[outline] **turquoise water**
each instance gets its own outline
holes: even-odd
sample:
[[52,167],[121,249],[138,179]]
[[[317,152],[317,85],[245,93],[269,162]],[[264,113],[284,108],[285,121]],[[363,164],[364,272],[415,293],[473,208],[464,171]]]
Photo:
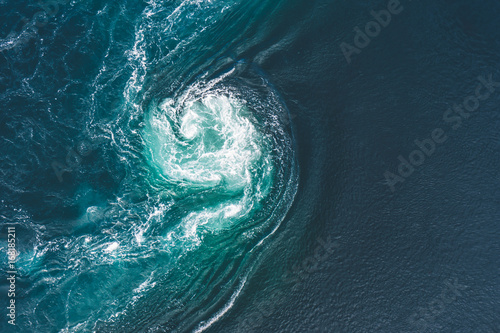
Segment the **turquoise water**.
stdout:
[[[1,332],[43,333],[230,332],[397,332],[500,332],[499,216],[499,167],[500,41],[500,1],[402,1],[396,9],[393,1],[275,0],[251,1],[136,1],[0,0],[0,251],[3,255],[0,284]],[[7,303],[15,300],[16,326],[9,324]],[[448,139],[429,149],[432,133],[442,133]],[[12,233],[14,229],[17,261],[9,265]],[[15,296],[10,294],[10,269],[16,269]],[[401,175],[392,190],[384,174]],[[481,92],[480,107],[469,113],[475,94]],[[346,60],[345,44],[355,51]],[[479,77],[490,81],[478,89]]]
[[[46,40],[31,38],[24,42],[14,35],[2,41],[5,51],[29,51],[27,43],[35,43],[33,62],[35,70],[54,75],[55,85],[48,86],[44,93],[54,122],[69,136],[77,153],[51,163],[64,191],[64,205],[75,210],[68,216],[60,215],[30,220],[31,226],[37,236],[30,249],[22,248],[17,267],[21,276],[25,277],[22,298],[18,299],[17,329],[22,332],[157,331],[203,331],[224,315],[235,302],[256,262],[284,218],[294,198],[298,182],[293,136],[287,106],[257,63],[248,64],[242,55],[264,39],[269,28],[268,17],[283,11],[284,2],[209,1],[186,0],[165,2],[94,2],[63,4],[48,24],[38,31]],[[102,181],[99,166],[108,162],[108,185]],[[80,166],[86,164],[88,175],[80,177]],[[61,195],[61,188],[54,188],[53,196]],[[91,179],[98,177],[101,184],[92,183]],[[103,155],[113,156],[104,162]],[[11,47],[14,42],[26,44]]]

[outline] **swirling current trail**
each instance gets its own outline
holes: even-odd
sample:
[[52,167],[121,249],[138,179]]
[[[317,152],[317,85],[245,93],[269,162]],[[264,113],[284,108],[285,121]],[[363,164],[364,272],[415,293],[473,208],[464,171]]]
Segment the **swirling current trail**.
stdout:
[[[223,316],[235,302],[270,238],[278,229],[293,201],[297,187],[298,169],[294,153],[294,142],[287,109],[280,95],[257,65],[235,56],[228,41],[250,32],[258,36],[257,22],[247,26],[245,31],[235,31],[234,26],[251,17],[263,19],[280,5],[268,3],[223,2],[186,0],[174,5],[150,1],[135,22],[134,43],[123,53],[117,51],[125,45],[119,38],[120,25],[130,21],[131,14],[126,8],[107,5],[98,11],[97,16],[115,16],[108,45],[99,70],[91,85],[88,110],[85,116],[85,131],[95,150],[101,152],[121,177],[113,198],[99,201],[100,194],[88,199],[89,185],[82,181],[72,201],[85,212],[64,231],[49,237],[39,228],[39,240],[31,251],[20,256],[19,270],[30,279],[22,307],[32,320],[23,322],[27,331],[89,332],[203,331]],[[121,94],[116,94],[116,87],[122,85]]]

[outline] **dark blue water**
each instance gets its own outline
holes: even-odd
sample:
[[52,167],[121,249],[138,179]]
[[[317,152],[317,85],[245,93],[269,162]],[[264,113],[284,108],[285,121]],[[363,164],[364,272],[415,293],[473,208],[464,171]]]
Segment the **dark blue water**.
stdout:
[[[500,186],[499,168],[500,38],[498,2],[438,1],[258,1],[61,2],[1,2],[0,51],[0,175],[2,275],[0,331],[10,332],[500,332]],[[13,233],[15,229],[16,260],[10,268],[9,245]],[[15,300],[15,326],[6,306]],[[15,274],[15,297],[7,277]]]

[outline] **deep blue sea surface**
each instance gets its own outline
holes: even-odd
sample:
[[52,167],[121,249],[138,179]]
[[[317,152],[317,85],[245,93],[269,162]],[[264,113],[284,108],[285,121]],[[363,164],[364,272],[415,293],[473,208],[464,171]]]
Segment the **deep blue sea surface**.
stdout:
[[410,1],[265,0],[91,1],[57,0],[24,1],[0,0],[0,219],[1,223],[0,332],[243,332],[500,332],[500,1]]

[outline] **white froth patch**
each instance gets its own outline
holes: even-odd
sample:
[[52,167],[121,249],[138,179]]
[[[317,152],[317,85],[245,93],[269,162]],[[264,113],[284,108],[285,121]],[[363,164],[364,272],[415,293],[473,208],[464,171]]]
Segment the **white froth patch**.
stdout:
[[[246,101],[223,89],[202,89],[194,85],[183,95],[175,99],[167,98],[155,105],[147,115],[144,136],[148,151],[149,163],[159,171],[167,189],[176,195],[200,195],[201,202],[182,218],[178,226],[165,235],[165,240],[169,245],[178,242],[194,244],[200,243],[206,233],[215,234],[228,229],[238,223],[256,207],[255,202],[261,200],[266,194],[272,181],[273,168],[267,138],[254,123],[256,121]],[[210,200],[205,205],[201,193],[212,190],[226,194],[224,201],[217,203]],[[140,245],[142,235],[135,234],[136,240]]]
[[141,229],[141,230],[136,233],[135,232],[135,237],[136,241],[140,246],[144,240],[143,234],[144,232],[145,231]]
[[199,132],[199,116],[191,110],[189,110],[182,119],[181,132],[184,137],[188,139],[191,139],[197,136]]
[[118,242],[114,242],[110,244],[104,251],[108,253],[115,251],[119,247],[119,243]]
[[[249,180],[246,176],[249,166],[257,162],[260,158],[262,153],[258,143],[260,137],[254,126],[246,117],[248,111],[243,102],[227,95],[216,93],[211,93],[199,99],[187,100],[184,104],[178,105],[171,99],[163,101],[149,119],[150,129],[146,138],[151,149],[152,161],[161,169],[164,176],[171,181],[178,183],[186,183],[207,188],[219,185],[224,180],[229,189],[240,190],[250,185]],[[179,134],[174,130],[179,125]]]
[[233,204],[226,207],[225,206],[224,212],[224,216],[225,218],[232,217],[239,213],[240,212],[242,208],[241,205],[233,205]]

